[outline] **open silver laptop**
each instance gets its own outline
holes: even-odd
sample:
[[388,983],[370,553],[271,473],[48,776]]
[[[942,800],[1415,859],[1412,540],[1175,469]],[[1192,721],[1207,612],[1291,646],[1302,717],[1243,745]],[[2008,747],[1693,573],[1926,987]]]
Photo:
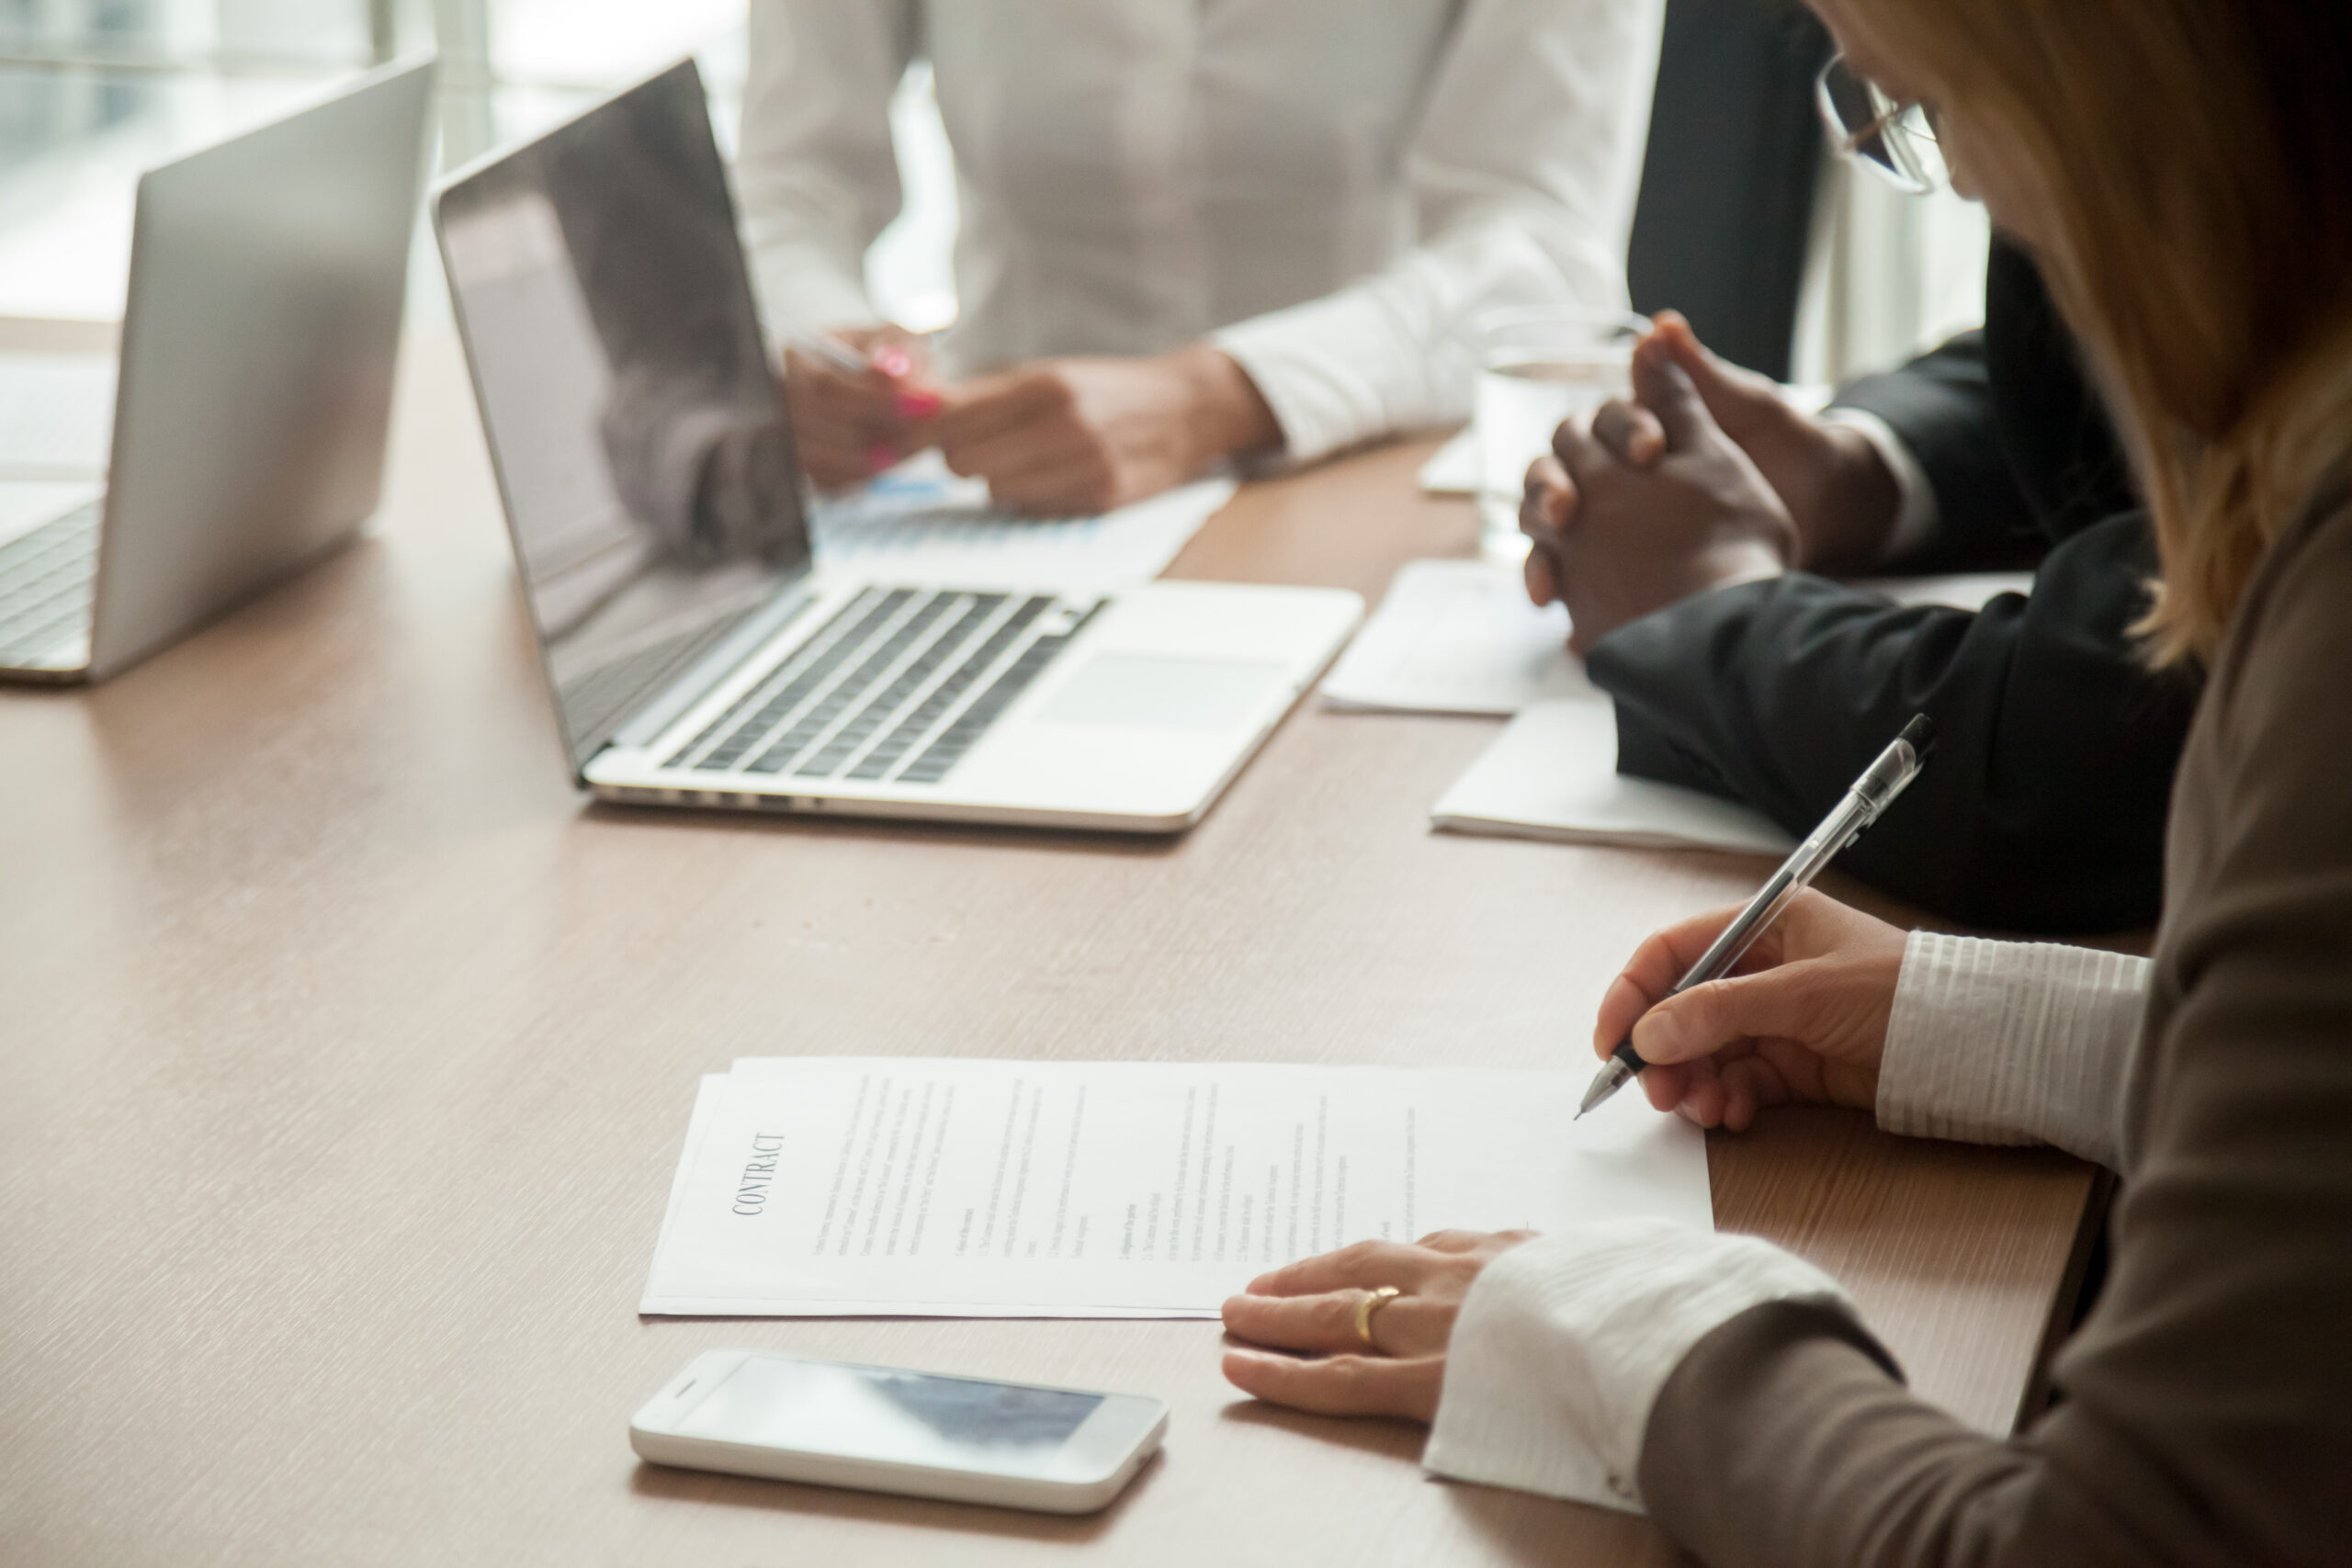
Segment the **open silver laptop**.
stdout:
[[[100,679],[178,639],[349,538],[377,507],[410,245],[426,171],[433,65],[426,61],[390,67],[299,111],[143,175],[139,183],[118,373],[47,355],[0,361],[0,403],[44,410],[53,418],[38,441],[12,443],[0,468],[0,678],[56,682]],[[103,401],[112,382],[111,442],[74,434],[60,397]],[[103,472],[77,484],[71,473],[85,464]]]
[[1359,597],[1345,591],[1178,583],[1083,592],[839,576],[812,558],[793,442],[756,314],[700,75],[687,62],[599,106],[539,139],[454,175],[435,198],[436,226],[526,593],[574,775],[603,798],[633,804],[893,816],[1170,832],[1194,822],[1326,664],[1362,615]]

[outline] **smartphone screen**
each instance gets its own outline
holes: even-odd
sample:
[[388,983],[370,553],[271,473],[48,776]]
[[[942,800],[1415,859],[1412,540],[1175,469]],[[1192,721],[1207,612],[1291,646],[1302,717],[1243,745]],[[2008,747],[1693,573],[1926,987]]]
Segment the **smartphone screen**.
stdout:
[[748,1357],[700,1400],[673,1428],[680,1436],[895,1462],[1023,1475],[1045,1473],[1061,1447],[1102,1402],[1103,1395],[1022,1386],[886,1369],[754,1356]]

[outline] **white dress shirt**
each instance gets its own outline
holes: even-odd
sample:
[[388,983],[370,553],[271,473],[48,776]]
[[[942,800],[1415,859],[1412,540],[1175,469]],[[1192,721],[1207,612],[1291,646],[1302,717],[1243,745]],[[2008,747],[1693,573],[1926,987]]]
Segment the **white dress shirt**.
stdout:
[[[1437,1473],[1628,1510],[1641,1507],[1635,1477],[1650,1412],[1668,1378],[1698,1341],[1736,1314],[1766,1302],[1794,1300],[1853,1318],[1852,1302],[1813,1266],[1757,1238],[1708,1232],[1659,1221],[1613,1221],[1547,1235],[1501,1255],[1476,1281],[1453,1328],[1442,1398],[1423,1462]],[[2138,1059],[2139,1026],[2152,968],[2144,959],[2052,944],[2018,944],[1915,932],[1908,941],[1888,1027],[1875,1106],[1879,1125],[1895,1133],[1990,1144],[2047,1143],[2117,1169],[2131,1163],[2119,1135]]]
[[864,253],[901,205],[887,104],[910,61],[928,56],[957,170],[961,227],[955,261],[961,311],[942,355],[956,371],[1053,355],[1153,355],[1209,337],[1243,365],[1276,414],[1292,457],[1308,458],[1384,432],[1456,421],[1467,412],[1475,369],[1468,323],[1487,308],[1556,304],[1623,308],[1626,246],[1645,140],[1663,0],[751,0],[751,59],[737,178],[763,309],[775,336],[876,321],[862,285]]

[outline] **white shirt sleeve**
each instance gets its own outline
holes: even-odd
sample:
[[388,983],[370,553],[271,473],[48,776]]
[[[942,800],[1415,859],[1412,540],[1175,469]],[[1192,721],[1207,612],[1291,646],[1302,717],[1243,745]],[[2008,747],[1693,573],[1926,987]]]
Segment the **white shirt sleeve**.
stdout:
[[1662,20],[1662,0],[1470,0],[1405,164],[1421,243],[1379,274],[1323,298],[1226,327],[1211,338],[1249,373],[1280,423],[1290,458],[1306,460],[1383,433],[1457,422],[1467,414],[1476,369],[1469,323],[1485,310],[1511,306],[1625,307],[1624,261],[1645,142]]
[[1821,413],[1822,423],[1851,429],[1863,436],[1876,451],[1896,484],[1899,499],[1896,517],[1875,558],[1880,565],[1898,561],[1931,542],[1940,525],[1939,507],[1931,484],[1920,462],[1894,431],[1882,417],[1861,409],[1833,407]]
[[1758,1238],[1707,1232],[1659,1219],[1604,1221],[1543,1236],[1503,1254],[1481,1272],[1464,1304],[1453,1332],[1441,1401],[1424,1458],[1426,1468],[1444,1476],[1638,1512],[1637,1466],[1649,1414],[1666,1381],[1696,1342],[1730,1317],[1766,1302],[1791,1300],[1817,1303],[1851,1315],[1852,1304],[1829,1276]]
[[2014,943],[1914,932],[1906,947],[1889,1023],[1877,1094],[1877,1122],[1891,1133],[1986,1144],[2049,1144],[2111,1169],[2120,1169],[2120,1111],[2152,970],[2148,961],[2122,954],[2047,943]]
[[912,0],[752,0],[749,12],[749,63],[735,175],[756,294],[773,343],[798,333],[879,321],[863,286],[865,252],[900,209],[902,196],[888,117],[890,99],[914,52],[917,27]]

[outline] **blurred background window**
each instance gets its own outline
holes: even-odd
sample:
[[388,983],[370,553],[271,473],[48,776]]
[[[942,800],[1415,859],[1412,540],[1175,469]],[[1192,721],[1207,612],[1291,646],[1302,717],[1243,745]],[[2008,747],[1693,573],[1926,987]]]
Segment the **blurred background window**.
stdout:
[[[129,246],[130,187],[141,169],[275,113],[350,72],[436,43],[442,54],[441,165],[447,168],[550,124],[595,97],[687,52],[697,56],[711,91],[722,143],[731,147],[744,72],[741,0],[0,0],[0,315],[108,319],[118,314]],[[1985,231],[1981,213],[1953,197],[1909,198],[1874,188],[1826,164],[1792,360],[1794,379],[1824,382],[1889,364],[1975,321],[1980,313]],[[869,293],[884,312],[920,331],[944,326],[956,313],[951,253],[956,216],[953,164],[924,63],[917,62],[893,105],[907,207],[868,256]],[[428,247],[421,245],[416,304],[435,315],[447,312]]]

